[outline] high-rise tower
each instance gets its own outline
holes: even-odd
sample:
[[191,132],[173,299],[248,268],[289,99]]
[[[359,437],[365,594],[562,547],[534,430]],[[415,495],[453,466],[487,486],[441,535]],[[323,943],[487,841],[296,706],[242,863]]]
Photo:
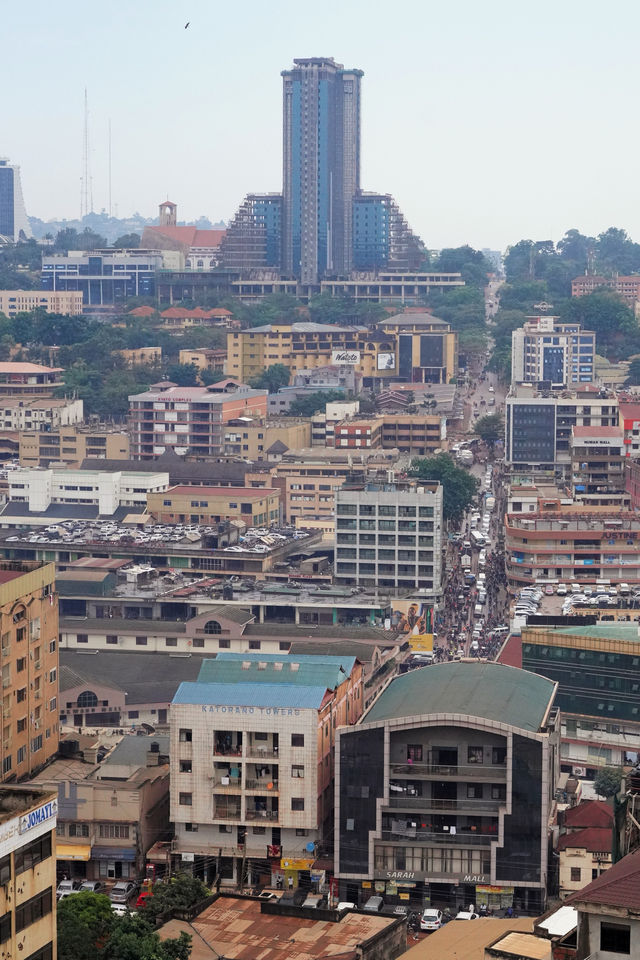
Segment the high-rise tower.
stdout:
[[31,231],[24,204],[20,179],[20,171],[18,166],[10,164],[7,159],[0,159],[0,235],[9,239],[14,242],[31,237]]
[[300,279],[304,283],[317,283],[323,276],[348,276],[352,267],[352,201],[360,187],[360,81],[363,74],[361,70],[347,70],[331,58],[294,59],[294,69],[283,72],[283,265],[285,272]]

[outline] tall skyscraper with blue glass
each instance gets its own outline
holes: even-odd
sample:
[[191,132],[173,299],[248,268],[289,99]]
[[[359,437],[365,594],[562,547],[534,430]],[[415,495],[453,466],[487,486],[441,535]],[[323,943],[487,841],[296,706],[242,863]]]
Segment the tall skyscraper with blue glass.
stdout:
[[331,58],[294,59],[294,69],[283,72],[283,269],[305,283],[315,283],[323,276],[350,274],[352,257],[352,204],[360,185],[360,83],[362,71],[345,69]]
[[355,272],[418,271],[426,256],[422,241],[411,231],[394,200],[387,194],[365,193],[360,186],[360,90],[363,71],[345,68],[330,58],[295,59],[293,69],[283,71],[283,193],[249,194],[229,226],[221,246],[221,265],[243,273],[272,271],[314,287],[323,279],[348,278]]
[[8,160],[0,158],[0,235],[14,242],[31,237],[31,232],[23,200],[20,179],[19,167],[9,164]]

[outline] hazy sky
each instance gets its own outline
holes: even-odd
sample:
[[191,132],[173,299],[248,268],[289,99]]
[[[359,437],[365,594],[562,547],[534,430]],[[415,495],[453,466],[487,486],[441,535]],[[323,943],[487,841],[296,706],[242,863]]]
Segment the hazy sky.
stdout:
[[636,50],[640,24],[639,0],[448,0],[402,0],[397,4],[375,0],[322,0],[313,4],[288,0],[244,0],[240,2],[141,0],[97,4],[79,0],[33,0],[1,4],[3,78],[0,96],[0,154],[21,165],[27,212],[45,219],[79,216],[82,161],[84,86],[88,88],[94,209],[107,208],[107,129],[112,124],[112,198],[119,217],[136,211],[151,217],[166,196],[179,204],[179,218],[230,219],[246,192],[281,189],[281,72],[295,57],[332,56],[349,67],[362,68],[362,186],[394,195],[411,225],[431,248],[465,243],[501,248],[524,237],[558,240],[572,226],[593,234],[616,224],[640,241],[638,186],[640,59]]

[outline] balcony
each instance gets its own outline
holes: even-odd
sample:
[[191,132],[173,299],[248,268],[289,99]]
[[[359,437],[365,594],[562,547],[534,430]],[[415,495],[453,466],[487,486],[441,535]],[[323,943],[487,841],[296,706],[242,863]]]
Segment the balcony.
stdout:
[[467,812],[473,815],[481,815],[485,813],[496,814],[500,808],[506,806],[506,800],[490,799],[432,799],[428,797],[406,797],[392,796],[385,805],[394,808],[426,811],[450,811],[461,814]]
[[249,740],[246,745],[246,758],[257,758],[261,759],[268,758],[278,758],[278,744],[270,741],[256,741]]
[[279,810],[274,810],[247,809],[246,814],[246,821],[261,821],[265,820],[277,822],[279,818]]
[[218,802],[214,795],[214,804],[212,818],[214,820],[234,821],[239,822],[241,819],[241,808],[239,804],[232,804],[224,802]]
[[420,831],[410,837],[391,831],[382,830],[381,835],[382,841],[392,841],[405,845],[409,843],[413,846],[417,843],[427,845],[453,845],[469,847],[488,847],[499,839],[497,834],[483,834],[475,832],[462,833],[458,831],[454,835],[447,832],[429,833]]
[[410,776],[414,778],[462,779],[505,780],[507,771],[506,764],[494,765],[487,765],[478,763],[463,765],[447,765],[415,762],[410,764],[406,763],[390,763],[390,775]]
[[241,779],[238,777],[233,777],[214,775],[213,784],[216,793],[240,793],[242,788]]
[[250,792],[271,793],[277,793],[279,789],[279,784],[278,780],[270,780],[265,777],[258,779],[247,779],[245,783],[245,790]]

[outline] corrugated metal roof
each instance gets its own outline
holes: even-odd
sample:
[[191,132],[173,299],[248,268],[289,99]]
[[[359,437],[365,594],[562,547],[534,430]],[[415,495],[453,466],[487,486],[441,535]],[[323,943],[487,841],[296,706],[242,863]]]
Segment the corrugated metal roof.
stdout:
[[246,682],[281,684],[294,684],[298,686],[321,686],[325,689],[333,690],[349,676],[355,664],[355,656],[346,658],[314,656],[292,657],[286,654],[279,655],[219,654],[217,658],[204,660],[198,678],[199,682],[239,683]]
[[233,683],[182,682],[175,694],[172,703],[177,704],[184,704],[262,707],[267,708],[289,708],[318,709],[326,693],[326,686],[303,686],[292,684],[256,683]]
[[438,713],[459,714],[501,722],[532,731],[538,731],[555,691],[555,683],[531,672],[495,663],[451,662],[432,665],[412,671],[393,680],[362,720],[366,722]]

